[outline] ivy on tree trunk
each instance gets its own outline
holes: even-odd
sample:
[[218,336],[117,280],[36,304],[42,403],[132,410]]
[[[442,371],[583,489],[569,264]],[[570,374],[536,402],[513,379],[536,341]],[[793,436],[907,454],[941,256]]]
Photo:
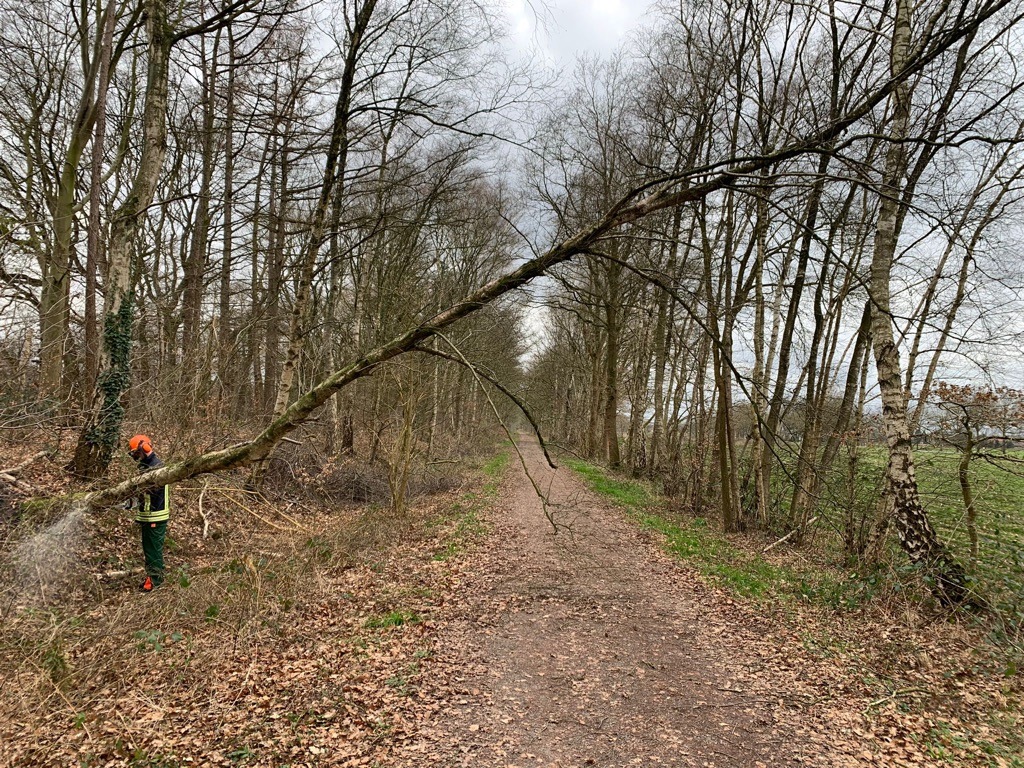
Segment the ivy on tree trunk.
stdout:
[[124,295],[121,300],[118,310],[105,316],[103,335],[104,351],[110,363],[109,367],[100,374],[97,381],[97,395],[102,401],[98,409],[93,410],[76,448],[74,467],[77,474],[90,479],[101,476],[109,464],[118,443],[125,410],[120,402],[121,396],[129,387],[131,382],[132,301],[130,296]]

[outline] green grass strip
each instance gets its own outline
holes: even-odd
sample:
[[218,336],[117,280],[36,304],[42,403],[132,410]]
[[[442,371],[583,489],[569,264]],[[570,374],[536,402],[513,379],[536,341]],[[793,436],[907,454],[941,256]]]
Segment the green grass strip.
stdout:
[[752,554],[736,548],[722,535],[713,530],[704,518],[677,519],[667,516],[664,500],[645,483],[620,477],[599,466],[575,459],[570,459],[563,462],[582,477],[591,490],[621,508],[643,528],[659,533],[663,537],[665,550],[696,568],[704,576],[738,596],[769,600],[797,600],[820,603],[834,609],[855,608],[874,594],[875,580],[870,577],[842,578],[831,572],[809,570],[800,572],[770,563],[760,553]]
[[465,493],[443,514],[428,524],[432,526],[448,525],[452,528],[442,547],[432,555],[435,561],[446,561],[461,554],[471,540],[486,533],[488,528],[481,514],[497,495],[501,483],[510,464],[510,456],[506,446],[478,468],[486,480],[480,490]]

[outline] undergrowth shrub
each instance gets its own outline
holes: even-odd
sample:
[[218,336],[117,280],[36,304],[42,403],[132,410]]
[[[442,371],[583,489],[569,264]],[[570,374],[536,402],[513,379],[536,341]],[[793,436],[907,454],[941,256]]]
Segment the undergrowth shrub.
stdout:
[[[281,498],[299,494],[310,500],[329,503],[390,505],[391,491],[386,464],[380,462],[371,464],[360,458],[326,456],[303,446],[291,446],[274,455],[264,479],[265,491]],[[461,483],[460,466],[452,463],[414,466],[406,493],[409,499],[451,491]]]
[[[225,655],[245,654],[282,636],[300,633],[306,607],[325,594],[327,574],[348,568],[396,539],[405,524],[371,507],[333,517],[329,523],[307,516],[298,521],[305,527],[288,532],[244,529],[245,516],[239,509],[232,523],[236,535],[206,543],[206,556],[201,556],[193,544],[184,544],[181,554],[167,561],[170,568],[164,586],[151,595],[115,597],[136,591],[135,573],[106,582],[94,576],[102,573],[104,555],[92,552],[78,577],[87,580],[88,590],[76,589],[63,599],[42,603],[36,591],[22,592],[9,576],[9,563],[0,579],[0,678],[20,681],[17,687],[5,687],[2,706],[43,713],[56,684],[67,698],[84,706],[91,691],[107,689],[115,695],[141,686],[152,673],[152,657],[160,656],[185,685],[203,687],[208,679],[191,671],[218,667]],[[269,521],[273,513],[266,502],[254,512]],[[171,523],[185,529],[190,524],[183,514]]]

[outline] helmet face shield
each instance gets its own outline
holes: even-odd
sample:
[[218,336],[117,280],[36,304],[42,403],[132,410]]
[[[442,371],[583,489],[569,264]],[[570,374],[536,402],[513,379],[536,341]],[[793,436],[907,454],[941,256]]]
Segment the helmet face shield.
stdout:
[[153,451],[150,439],[146,435],[138,434],[129,439],[129,452],[134,459],[138,460],[148,455]]

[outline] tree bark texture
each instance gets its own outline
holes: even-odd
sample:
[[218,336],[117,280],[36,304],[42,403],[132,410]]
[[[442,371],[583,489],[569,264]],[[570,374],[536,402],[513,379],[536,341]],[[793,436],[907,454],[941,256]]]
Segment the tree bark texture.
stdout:
[[[897,222],[901,205],[900,182],[906,172],[906,148],[904,141],[909,133],[911,88],[906,81],[900,81],[891,97],[890,145],[886,155],[870,276],[870,296],[872,303],[872,337],[888,450],[887,480],[893,503],[892,516],[901,546],[913,562],[922,565],[934,580],[937,595],[948,604],[960,604],[969,596],[966,575],[940,542],[921,502],[917,481],[898,348],[894,337],[891,313],[890,284],[893,261],[898,239]],[[891,69],[894,75],[903,69],[909,56],[911,33],[910,0],[898,0],[892,47]]]

